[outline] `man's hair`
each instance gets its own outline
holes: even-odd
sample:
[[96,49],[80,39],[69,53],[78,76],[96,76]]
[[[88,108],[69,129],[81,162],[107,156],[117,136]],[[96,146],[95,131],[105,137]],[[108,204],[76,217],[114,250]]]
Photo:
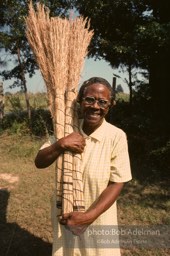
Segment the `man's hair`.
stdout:
[[87,87],[93,84],[94,84],[98,83],[103,85],[107,87],[109,89],[111,97],[110,98],[111,104],[113,103],[114,97],[114,93],[112,87],[109,82],[105,79],[100,77],[93,77],[83,82],[82,86],[80,88],[77,98],[77,102],[81,102],[83,97],[84,97],[84,93]]

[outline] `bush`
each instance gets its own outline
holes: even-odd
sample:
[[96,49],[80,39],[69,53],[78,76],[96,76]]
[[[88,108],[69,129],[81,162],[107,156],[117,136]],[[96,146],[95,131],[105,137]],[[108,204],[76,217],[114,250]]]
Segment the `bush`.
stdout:
[[31,116],[31,131],[34,135],[39,136],[44,136],[48,134],[50,134],[49,135],[53,133],[53,127],[51,115],[49,111],[44,109],[35,109],[37,110],[33,110]]
[[157,174],[164,175],[162,176],[167,177],[168,174],[169,176],[170,166],[170,140],[168,141],[167,141],[165,145],[162,146],[152,150],[149,155],[149,161],[152,165],[154,169],[157,173]]
[[151,132],[151,118],[150,113],[149,111],[144,114],[137,105],[133,106],[129,106],[131,105],[127,102],[117,102],[116,106],[113,107],[113,109],[111,109],[109,116],[111,116],[107,119],[109,119],[111,123],[119,127],[129,134],[132,134],[140,136],[141,134],[144,135],[145,135]]
[[22,123],[26,122],[26,123],[28,122],[28,118],[27,113],[26,111],[18,111],[16,112],[11,112],[5,115],[2,121],[2,129],[11,129],[11,128],[14,124],[15,123],[21,124]]
[[107,119],[113,124],[119,127],[125,131],[127,135],[128,141],[129,151],[131,162],[133,177],[142,181],[151,181],[162,180],[166,179],[169,174],[170,164],[170,140],[169,135],[164,134],[160,134],[158,129],[154,124],[153,114],[152,113],[151,100],[147,85],[142,85],[144,86],[134,94],[133,102],[131,106],[128,102],[118,101],[115,107],[111,110]]
[[48,134],[52,134],[53,132],[53,127],[51,115],[49,111],[48,110],[40,109],[35,109],[37,110],[32,110],[31,115],[31,122],[29,122],[28,115],[26,111],[22,111],[12,112],[5,115],[3,119],[1,124],[2,130],[9,130],[9,132],[14,133],[18,133],[22,134],[30,132],[32,134],[38,136],[44,136]]

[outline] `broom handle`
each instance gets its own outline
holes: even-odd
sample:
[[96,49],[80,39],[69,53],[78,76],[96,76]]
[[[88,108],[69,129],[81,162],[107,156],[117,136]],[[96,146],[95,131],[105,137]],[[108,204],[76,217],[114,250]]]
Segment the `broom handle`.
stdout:
[[[76,153],[75,157],[72,153],[68,152],[64,152],[64,167],[63,171],[64,173],[63,178],[64,176],[63,191],[63,213],[67,213],[73,211],[84,211],[84,207],[82,177],[80,170],[81,155]],[[66,98],[65,119],[65,136],[71,133],[76,130],[77,132],[78,130],[78,121],[77,114],[75,110],[75,105],[76,93],[72,90],[66,92]]]
[[[68,213],[73,211],[73,166],[73,154],[70,152],[66,151],[64,154],[63,165],[64,165],[63,172],[63,198],[62,203],[63,209],[62,207],[63,213]],[[74,131],[73,128],[73,115],[72,102],[72,98],[75,97],[73,94],[66,91],[66,95],[65,96],[66,100],[65,105],[65,125],[64,136],[66,136],[70,134]]]
[[[60,139],[60,138],[64,137],[64,129],[65,115],[64,94],[63,95],[61,94],[62,95],[57,95],[54,100],[54,103],[55,115],[53,120],[54,124],[54,129],[56,140]],[[56,187],[57,185],[56,190],[57,201],[58,215],[61,215],[62,211],[62,207],[61,203],[62,199],[62,180],[63,162],[63,155],[60,155],[57,160],[56,163]]]

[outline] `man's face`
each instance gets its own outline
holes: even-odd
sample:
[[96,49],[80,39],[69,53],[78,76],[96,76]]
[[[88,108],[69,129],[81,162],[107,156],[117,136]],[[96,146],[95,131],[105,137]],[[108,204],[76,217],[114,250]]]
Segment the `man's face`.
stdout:
[[[81,103],[81,108],[83,115],[84,121],[83,130],[88,134],[92,133],[95,130],[102,124],[103,120],[103,119],[108,112],[110,103],[110,92],[108,88],[104,85],[99,83],[95,83],[87,87],[84,92],[83,99]],[[90,98],[91,96],[92,100],[90,102]]]

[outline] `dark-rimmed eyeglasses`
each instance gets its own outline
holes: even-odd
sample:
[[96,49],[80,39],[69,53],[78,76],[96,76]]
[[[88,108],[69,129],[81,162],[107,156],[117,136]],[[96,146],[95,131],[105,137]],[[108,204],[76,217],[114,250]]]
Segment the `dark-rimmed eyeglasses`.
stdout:
[[91,96],[87,96],[81,99],[85,102],[85,103],[89,105],[94,105],[97,101],[98,106],[102,108],[107,108],[110,104],[111,103],[107,100],[103,99],[97,99],[94,97]]

